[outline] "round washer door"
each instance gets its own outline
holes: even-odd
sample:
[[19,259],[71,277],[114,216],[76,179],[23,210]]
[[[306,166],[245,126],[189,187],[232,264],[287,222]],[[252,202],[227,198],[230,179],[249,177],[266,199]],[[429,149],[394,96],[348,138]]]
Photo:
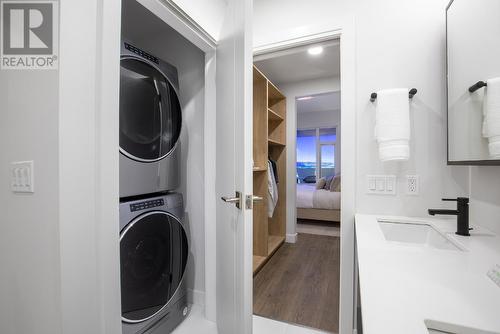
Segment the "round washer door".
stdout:
[[187,236],[183,227],[178,219],[163,211],[151,211],[136,218],[125,227],[120,235],[122,320],[131,323],[141,322],[149,319],[161,311],[168,303],[180,285],[186,268],[188,253],[188,247]]
[[178,97],[174,88],[163,74],[153,65],[138,58],[130,57],[122,57],[121,61],[120,82],[120,151],[129,158],[142,162],[154,162],[163,159],[173,150],[181,132],[182,114]]

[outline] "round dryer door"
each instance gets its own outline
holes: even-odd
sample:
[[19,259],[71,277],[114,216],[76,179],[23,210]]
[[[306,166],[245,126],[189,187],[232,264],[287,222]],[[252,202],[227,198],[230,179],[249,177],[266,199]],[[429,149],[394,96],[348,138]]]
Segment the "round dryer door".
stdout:
[[120,237],[121,269],[121,286],[122,320],[131,323],[144,321],[156,315],[166,306],[180,285],[186,268],[188,253],[188,245],[186,233],[179,220],[164,211],[153,211],[138,217],[127,225],[123,230]]
[[180,135],[182,119],[182,114],[178,97],[174,88],[162,73],[156,67],[138,58],[124,56],[121,60],[120,89],[120,151],[129,158],[142,162],[153,162],[163,159],[172,151]]

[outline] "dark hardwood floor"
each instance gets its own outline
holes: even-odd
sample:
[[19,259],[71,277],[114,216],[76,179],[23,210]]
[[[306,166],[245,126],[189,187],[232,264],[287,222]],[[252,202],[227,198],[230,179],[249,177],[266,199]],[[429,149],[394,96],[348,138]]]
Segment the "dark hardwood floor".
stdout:
[[335,333],[338,331],[339,293],[340,261],[340,239],[337,237],[307,234],[299,234],[297,243],[293,244],[285,243],[254,278],[254,313],[258,315],[276,320],[294,323]]

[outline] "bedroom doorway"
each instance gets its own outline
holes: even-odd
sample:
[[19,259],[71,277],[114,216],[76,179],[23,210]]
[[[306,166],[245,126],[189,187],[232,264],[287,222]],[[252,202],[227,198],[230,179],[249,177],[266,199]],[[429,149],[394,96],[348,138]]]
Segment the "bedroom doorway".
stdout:
[[[296,192],[297,222],[297,233],[304,233],[340,237],[340,173],[341,169],[340,162],[340,103],[337,92],[331,92],[318,96],[314,96],[313,99],[302,102],[301,97],[297,98],[297,133],[296,148],[297,188]],[[308,101],[318,99],[313,106],[309,105]]]
[[[264,198],[263,202],[254,206],[254,260],[253,309],[257,321],[280,321],[332,333],[339,332],[340,258],[340,210],[341,194],[340,183],[341,163],[340,44],[338,38],[257,55],[254,59],[254,193]],[[269,147],[261,151],[259,142],[265,136]],[[267,232],[264,253],[260,253],[262,237]],[[259,125],[265,108],[267,114],[265,127]],[[272,96],[280,96],[280,106],[272,100]],[[265,162],[260,158],[265,153]],[[261,94],[267,97],[260,100]],[[264,219],[267,225],[262,228]]]

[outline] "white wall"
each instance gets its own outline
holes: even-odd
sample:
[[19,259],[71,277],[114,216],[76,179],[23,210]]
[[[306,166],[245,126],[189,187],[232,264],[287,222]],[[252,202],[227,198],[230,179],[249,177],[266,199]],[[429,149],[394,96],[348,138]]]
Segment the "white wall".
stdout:
[[254,20],[253,24],[254,34],[254,47],[257,47],[323,32],[338,28],[338,24],[347,17],[352,15],[352,9],[357,1],[347,0],[311,0],[307,1],[299,0],[254,0]]
[[[415,6],[408,2],[389,0],[375,3],[368,1],[360,1],[357,11],[357,52],[358,56],[357,79],[358,94],[357,115],[358,132],[357,137],[358,156],[357,171],[357,208],[359,212],[404,214],[406,215],[427,216],[427,208],[444,206],[440,199],[444,196],[456,196],[465,194],[467,190],[467,173],[465,168],[446,166],[446,121],[445,98],[445,20],[444,9],[449,1],[424,1]],[[368,99],[371,92],[381,88],[414,87],[420,90],[411,103],[412,136],[410,161],[402,163],[381,163],[377,156],[377,146],[373,139],[374,108]],[[366,195],[365,175],[370,173],[384,173],[397,175],[399,186],[397,195],[388,197]],[[418,174],[420,178],[420,195],[414,197],[405,195],[404,178],[406,174]],[[380,20],[380,15],[384,15],[384,20]]]
[[183,112],[183,126],[180,139],[181,159],[181,182],[179,190],[184,196],[185,206],[185,220],[189,229],[190,245],[190,253],[187,276],[188,287],[190,291],[189,297],[197,303],[204,303],[203,295],[205,290],[205,242],[204,191],[204,171],[203,167],[204,155],[204,103],[205,93],[204,89],[205,61],[205,54],[134,0],[123,1],[123,14],[122,31],[123,35],[140,47],[177,67],[179,76],[180,94],[180,101]]
[[[1,266],[0,293],[0,332],[16,334],[32,333],[49,334],[61,333],[59,221],[58,216],[58,186],[59,182],[58,167],[58,92],[59,88],[58,71],[13,71],[0,71],[0,107],[2,118],[0,125],[0,198],[2,213],[0,227],[0,262]],[[35,160],[35,194],[13,194],[10,190],[10,162],[26,160]]]
[[297,115],[297,129],[305,129],[323,127],[332,127],[340,125],[340,110],[339,109],[335,110],[318,111],[308,112],[299,112]]
[[199,25],[216,40],[219,38],[225,11],[227,4],[227,0],[205,0],[201,1],[183,0],[172,0]]
[[[61,4],[59,46],[60,56],[59,71],[0,71],[0,108],[3,119],[0,123],[0,200],[2,212],[0,232],[0,261],[2,268],[2,278],[0,282],[0,333],[98,333],[117,334],[121,332],[119,289],[119,264],[108,260],[118,258],[118,236],[116,229],[118,222],[118,177],[108,171],[116,171],[118,163],[117,136],[118,98],[117,87],[99,79],[105,76],[114,83],[118,80],[118,44],[108,42],[119,38],[119,16],[109,14],[120,12],[115,1],[88,1]],[[11,194],[9,162],[34,159],[35,194]],[[102,17],[112,18],[104,23]]]
[[[445,10],[448,0],[425,0],[416,7],[412,1],[391,0],[377,1],[360,0],[351,2],[318,0],[301,4],[299,0],[293,10],[283,11],[277,16],[273,15],[282,7],[292,8],[288,1],[281,0],[267,1],[257,0],[254,9],[255,24],[254,45],[259,46],[305,35],[335,29],[351,15],[356,19],[356,68],[357,166],[356,208],[358,212],[426,215],[426,208],[444,205],[440,201],[441,196],[456,196],[467,192],[467,168],[446,167],[445,68]],[[377,147],[373,137],[374,107],[369,101],[370,92],[389,87],[416,87],[419,91],[412,104],[411,112],[412,124],[411,159],[403,163],[380,163],[377,154]],[[365,178],[366,174],[393,174],[398,176],[399,186],[397,196],[375,196],[366,194]],[[420,195],[412,197],[404,195],[404,175],[415,173],[420,176]]]
[[[287,181],[295,180],[296,176],[296,135],[297,125],[296,98],[302,96],[325,93],[340,90],[340,82],[338,77],[332,77],[287,84],[285,83],[278,83],[277,85],[287,98],[287,131],[286,129],[287,145],[286,149],[287,157]],[[296,185],[292,182],[288,182],[286,189],[287,193],[287,204],[286,202],[287,212],[286,216],[287,226],[286,230],[287,238],[287,242],[295,242],[296,238]]]

